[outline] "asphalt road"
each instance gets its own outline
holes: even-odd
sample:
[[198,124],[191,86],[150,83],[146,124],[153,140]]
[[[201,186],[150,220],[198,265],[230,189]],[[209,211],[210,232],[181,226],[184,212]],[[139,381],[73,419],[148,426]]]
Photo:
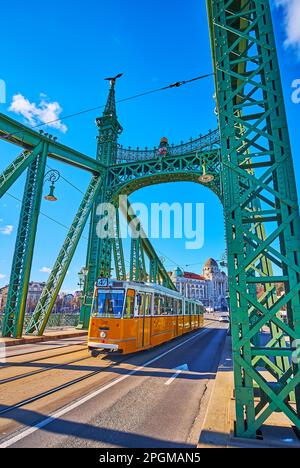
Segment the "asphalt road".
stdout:
[[62,339],[50,340],[46,342],[41,342],[23,345],[18,345],[5,348],[0,345],[0,366],[8,359],[11,357],[22,356],[27,356],[31,354],[43,353],[54,350],[59,350],[70,347],[74,346],[83,345],[86,343],[86,337],[73,337]]
[[3,434],[0,443],[0,448],[9,447],[99,447],[104,448],[113,447],[174,448],[195,447],[198,441],[200,430],[206,410],[215,373],[220,359],[228,326],[215,322],[208,328],[192,333],[152,350],[130,357],[113,367],[113,371],[105,373],[98,386],[94,386],[92,391],[80,395],[51,412],[51,419],[47,411],[38,412],[29,405],[18,409],[11,417],[22,424],[19,431],[11,435]]

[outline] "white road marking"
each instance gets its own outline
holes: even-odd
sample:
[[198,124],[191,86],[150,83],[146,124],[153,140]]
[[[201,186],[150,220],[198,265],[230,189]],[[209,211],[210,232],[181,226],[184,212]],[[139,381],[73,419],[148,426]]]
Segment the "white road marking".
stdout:
[[184,365],[178,366],[178,367],[174,369],[176,371],[172,377],[165,383],[165,385],[169,385],[184,371],[188,371],[189,369],[187,364],[182,364]]
[[[0,343],[0,358],[2,361],[1,365],[6,363],[7,353],[7,349],[4,343]],[[0,367],[4,367],[2,366],[0,366]]]
[[1,444],[0,445],[0,449],[9,447],[22,440],[37,431],[41,429],[50,424],[59,418],[76,409],[99,395],[117,384],[125,380],[129,377],[135,374],[172,352],[198,337],[207,333],[214,328],[206,328],[188,339],[156,357],[147,362],[143,365],[135,368],[127,374],[114,380],[92,393],[86,396],[72,404],[55,413],[34,426],[23,431],[11,438]]

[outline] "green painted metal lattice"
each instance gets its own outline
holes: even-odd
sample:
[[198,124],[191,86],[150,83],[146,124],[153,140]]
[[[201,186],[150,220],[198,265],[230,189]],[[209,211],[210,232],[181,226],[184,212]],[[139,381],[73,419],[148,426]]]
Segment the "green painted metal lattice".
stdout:
[[[274,411],[281,411],[300,429],[300,375],[298,362],[293,363],[294,341],[300,339],[300,226],[297,194],[270,9],[269,0],[207,0],[216,88],[219,130],[185,144],[169,147],[166,155],[161,158],[156,148],[143,151],[122,148],[117,142],[122,129],[117,119],[115,101],[115,82],[111,84],[108,101],[103,116],[97,119],[99,134],[96,160],[81,154],[19,124],[6,116],[0,115],[0,137],[23,148],[23,152],[0,176],[0,197],[24,171],[28,170],[27,184],[24,196],[9,293],[9,298],[3,330],[4,336],[19,336],[22,331],[24,315],[24,302],[29,281],[44,164],[40,162],[41,148],[52,158],[92,172],[93,178],[69,232],[26,332],[41,334],[45,328],[58,293],[90,212],[91,216],[89,242],[86,265],[88,270],[79,326],[87,328],[89,320],[94,283],[98,276],[110,276],[114,257],[116,274],[121,280],[126,274],[118,216],[115,221],[115,238],[99,239],[95,231],[99,221],[98,204],[111,201],[118,208],[118,195],[127,195],[145,186],[172,181],[192,181],[198,183],[204,167],[215,179],[207,185],[218,197],[224,208],[228,257],[236,406],[236,434],[241,437],[255,437],[258,430]],[[149,239],[142,238],[132,242],[131,269],[130,276],[138,280],[145,279],[145,255],[149,258],[150,268],[148,279],[172,287],[165,270]],[[260,333],[263,328],[270,333],[269,339],[263,342]],[[278,298],[275,288],[283,283],[283,295]],[[279,314],[283,307],[287,309],[287,322]],[[128,223],[136,215],[132,213],[127,218]],[[23,241],[28,248],[22,250]],[[35,193],[39,194],[34,204]]]

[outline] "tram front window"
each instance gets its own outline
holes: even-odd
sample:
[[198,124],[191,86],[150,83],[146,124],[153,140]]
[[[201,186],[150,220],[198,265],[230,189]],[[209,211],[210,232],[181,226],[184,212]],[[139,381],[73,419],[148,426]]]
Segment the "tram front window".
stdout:
[[125,294],[124,290],[109,290],[111,291],[103,290],[98,290],[98,298],[97,317],[106,317],[121,318],[123,309]]

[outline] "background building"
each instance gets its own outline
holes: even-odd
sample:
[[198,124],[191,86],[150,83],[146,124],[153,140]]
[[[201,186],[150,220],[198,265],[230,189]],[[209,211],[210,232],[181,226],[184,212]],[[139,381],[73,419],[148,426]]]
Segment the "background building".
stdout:
[[[54,313],[66,313],[79,312],[80,308],[80,301],[82,293],[81,291],[77,291],[72,293],[61,292],[58,297],[55,303],[53,310]],[[32,313],[34,310],[39,300],[45,285],[45,282],[30,282],[28,292],[27,298],[26,313]],[[0,289],[0,312],[4,313],[7,301],[8,289],[8,285]]]
[[202,275],[196,274],[197,273],[186,272],[178,268],[170,274],[171,278],[179,292],[186,297],[202,301],[205,307],[217,310],[225,310],[228,308],[226,299],[228,292],[228,279],[225,272],[221,271],[216,260],[211,258],[205,263]]

